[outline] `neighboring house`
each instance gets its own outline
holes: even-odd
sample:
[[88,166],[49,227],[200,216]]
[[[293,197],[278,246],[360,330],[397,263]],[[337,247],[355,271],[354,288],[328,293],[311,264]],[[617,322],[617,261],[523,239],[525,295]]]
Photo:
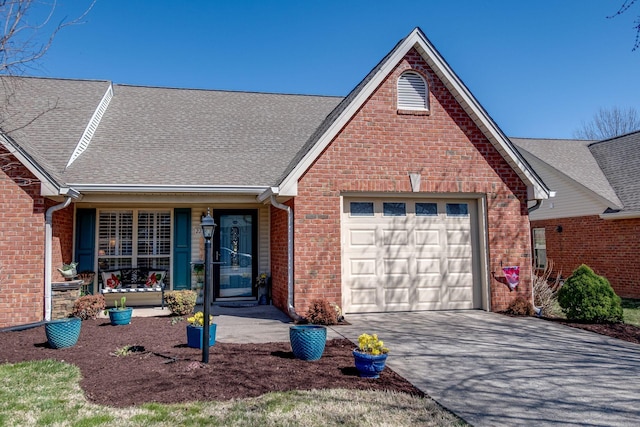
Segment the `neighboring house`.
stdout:
[[624,297],[640,298],[640,179],[640,131],[602,141],[552,140],[511,138],[528,162],[556,194],[553,198],[543,201],[538,209],[530,213],[536,267],[545,268],[548,259],[553,261],[554,270],[566,278],[581,264],[586,264],[609,280],[617,294]]
[[[189,264],[202,260],[204,244],[199,224],[209,208],[218,226],[213,240],[218,262],[214,272],[214,300],[256,300],[255,277],[261,272],[271,273],[273,303],[293,316],[304,313],[311,300],[322,297],[342,305],[345,313],[445,309],[504,310],[517,294],[531,298],[531,256],[528,205],[548,197],[549,190],[423,34],[415,28],[344,98],[127,86],[98,81],[23,78],[4,86],[16,88],[3,121],[0,229],[0,326],[38,321],[49,316],[46,294],[51,282],[60,279],[54,269],[63,262],[80,261],[79,270],[101,271],[127,267],[167,268],[170,289],[190,289],[195,281]],[[509,292],[500,266],[520,265],[521,279],[517,292]],[[92,290],[97,293],[102,283],[98,273]],[[150,302],[133,294],[132,304]]]

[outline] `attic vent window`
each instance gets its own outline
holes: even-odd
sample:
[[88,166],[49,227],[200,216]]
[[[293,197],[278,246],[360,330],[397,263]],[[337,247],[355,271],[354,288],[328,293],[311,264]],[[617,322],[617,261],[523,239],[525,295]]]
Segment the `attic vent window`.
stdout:
[[397,86],[398,112],[412,114],[428,114],[428,94],[426,82],[422,76],[415,72],[410,71],[402,74],[398,79]]

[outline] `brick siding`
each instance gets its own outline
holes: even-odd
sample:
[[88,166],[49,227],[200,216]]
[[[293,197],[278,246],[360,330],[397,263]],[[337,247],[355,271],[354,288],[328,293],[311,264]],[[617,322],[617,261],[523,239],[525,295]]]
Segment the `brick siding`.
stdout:
[[[615,291],[620,297],[640,298],[640,265],[639,261],[640,247],[640,219],[603,220],[597,216],[589,216],[535,221],[530,222],[532,228],[545,228],[547,258],[554,262],[554,271],[560,272],[564,278],[568,277],[574,270],[582,264],[586,264],[598,274],[607,278]],[[562,231],[558,232],[558,226],[562,226]]]
[[44,221],[45,205],[44,198],[40,195],[40,184],[37,180],[28,185],[17,185],[27,183],[27,180],[35,180],[34,176],[12,156],[6,156],[6,151],[0,150],[0,165],[4,166],[7,171],[0,171],[0,327],[11,326],[39,321],[43,319],[44,247],[45,234]]
[[[298,182],[298,195],[295,199],[295,302],[297,311],[303,315],[311,300],[320,297],[341,305],[341,285],[340,196],[342,192],[412,193],[408,173],[417,172],[422,174],[421,192],[428,193],[478,193],[487,195],[488,231],[490,269],[498,278],[503,277],[500,265],[521,265],[521,283],[517,292],[510,292],[507,285],[492,278],[490,288],[492,311],[504,310],[517,293],[531,298],[530,234],[526,203],[526,186],[481,132],[446,88],[416,51],[412,49],[336,137]],[[397,114],[396,83],[399,74],[410,69],[420,72],[427,79],[430,93],[430,115]],[[286,233],[286,214],[272,209],[272,234],[274,302],[280,308],[286,291],[277,272],[277,265],[286,260],[281,252],[283,226]]]

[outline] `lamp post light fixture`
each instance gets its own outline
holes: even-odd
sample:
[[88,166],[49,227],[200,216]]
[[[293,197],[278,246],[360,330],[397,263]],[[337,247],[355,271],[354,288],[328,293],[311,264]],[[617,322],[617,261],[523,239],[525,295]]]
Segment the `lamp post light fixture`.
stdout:
[[207,209],[207,215],[201,219],[201,224],[202,232],[205,239],[205,265],[204,274],[203,297],[203,320],[202,363],[208,363],[209,359],[210,320],[210,311],[209,294],[211,290],[211,281],[212,277],[211,270],[212,263],[211,256],[211,240],[217,227],[213,219],[210,215],[209,209]]

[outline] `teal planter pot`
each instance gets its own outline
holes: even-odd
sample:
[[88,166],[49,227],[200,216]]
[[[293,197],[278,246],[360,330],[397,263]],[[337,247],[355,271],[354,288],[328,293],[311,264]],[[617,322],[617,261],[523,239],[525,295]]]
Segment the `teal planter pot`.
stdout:
[[131,323],[132,312],[132,308],[130,307],[123,309],[109,309],[108,312],[111,324],[115,326],[120,325],[127,325]]
[[380,374],[384,368],[388,354],[372,355],[367,353],[363,353],[354,349],[353,354],[356,368],[359,372],[359,376],[365,378],[379,378]]
[[56,349],[74,346],[78,340],[81,328],[81,319],[76,317],[50,321],[45,324],[45,331],[49,345]]
[[[187,325],[187,346],[193,348],[197,348],[202,349],[203,341],[203,327],[200,327],[191,325]],[[209,348],[215,344],[216,332],[216,324],[210,324],[209,335]]]
[[297,325],[290,327],[290,341],[293,353],[295,358],[307,361],[312,361],[319,360],[323,354],[326,342],[326,327],[321,325]]

